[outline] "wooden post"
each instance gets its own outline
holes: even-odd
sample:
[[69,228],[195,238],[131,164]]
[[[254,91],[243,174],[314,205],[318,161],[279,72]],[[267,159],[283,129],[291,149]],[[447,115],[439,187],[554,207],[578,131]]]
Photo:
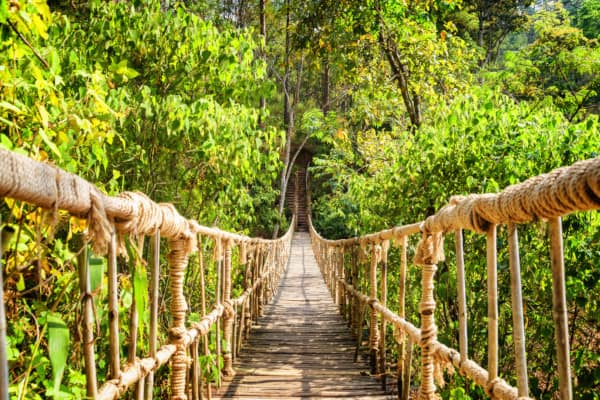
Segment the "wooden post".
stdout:
[[87,247],[86,243],[79,254],[78,261],[79,282],[83,313],[83,332],[82,336],[86,377],[86,393],[88,398],[93,399],[97,399],[97,378],[95,361],[94,338],[95,321],[93,307],[93,297],[91,289],[89,265]]
[[[402,330],[399,334],[399,344],[400,346],[397,370],[398,390],[398,395],[401,400],[408,400],[410,392],[410,370],[412,351],[412,341],[408,335]],[[399,292],[399,309],[398,314],[401,318],[405,318],[406,279],[408,262],[407,253],[408,240],[407,236],[403,236],[400,240],[400,251]]]
[[461,359],[461,362],[468,360],[468,348],[467,315],[466,292],[463,239],[462,230],[457,230],[455,233],[455,242],[457,278],[458,303],[459,313],[459,347]]
[[521,277],[520,261],[518,245],[518,235],[516,227],[513,223],[508,223],[509,260],[511,276],[511,294],[513,321],[513,332],[515,351],[515,355],[517,374],[517,384],[519,397],[528,397],[528,384],[527,365],[525,347],[525,341],[524,322]]
[[497,229],[496,225],[491,225],[486,235],[487,265],[487,278],[488,300],[488,382],[492,381],[498,377],[498,299],[497,276]]
[[[354,244],[352,255],[353,253],[352,270],[352,284],[355,289],[360,290],[359,271],[359,255],[360,247]],[[359,317],[361,306],[360,302],[354,295],[352,298],[352,326],[355,334],[357,337],[359,332],[362,328],[362,323],[359,319]]]
[[223,372],[224,376],[230,377],[234,375],[234,371],[232,365],[232,359],[233,343],[232,339],[233,331],[233,320],[235,317],[235,310],[231,303],[232,281],[232,268],[231,261],[232,251],[231,247],[232,245],[230,240],[226,240],[224,244],[223,275],[223,303],[225,304],[226,308],[223,319],[223,328],[225,348],[223,354],[224,363]]
[[568,321],[565,280],[565,273],[562,232],[562,226],[561,217],[551,219],[548,223],[550,240],[552,272],[553,282],[553,316],[558,364],[560,400],[570,400],[573,398],[572,391],[571,374],[570,365]]
[[[8,387],[8,368],[7,345],[7,327],[5,305],[3,300],[0,303],[0,400],[9,400]],[[3,261],[3,249],[2,236],[0,233],[0,299],[4,299],[3,284],[3,274],[4,270]],[[0,229],[2,226],[2,220],[0,214]]]
[[[381,256],[381,278],[380,301],[383,307],[387,307],[387,279],[388,257],[389,241],[385,241],[382,243]],[[379,369],[382,375],[382,384],[383,390],[386,390],[386,368],[387,370],[386,361],[386,320],[382,315],[380,323],[380,341],[379,345],[380,361]]]
[[[150,285],[151,295],[149,337],[149,349],[150,357],[155,358],[158,348],[157,342],[158,324],[158,309],[160,274],[160,231],[157,230],[154,236],[151,237],[150,244],[150,258],[151,278]],[[145,393],[145,400],[152,400],[153,396],[154,376],[154,372],[150,371],[145,381],[146,386]]]
[[118,379],[120,376],[120,351],[119,328],[119,314],[118,293],[117,270],[117,254],[116,233],[113,226],[108,251],[108,284],[109,306],[109,377],[112,379]]

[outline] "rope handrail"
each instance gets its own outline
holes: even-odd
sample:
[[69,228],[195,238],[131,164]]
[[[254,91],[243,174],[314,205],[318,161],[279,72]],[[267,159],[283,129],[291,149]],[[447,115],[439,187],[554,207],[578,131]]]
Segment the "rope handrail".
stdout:
[[[600,156],[560,168],[509,187],[496,194],[473,194],[466,196],[455,196],[435,214],[418,223],[401,226],[349,239],[327,240],[316,231],[309,217],[309,226],[315,255],[333,296],[361,341],[363,324],[367,304],[371,310],[369,339],[372,373],[381,373],[380,366],[385,366],[385,323],[391,322],[398,331],[397,340],[401,348],[398,364],[399,393],[402,399],[408,399],[410,351],[413,342],[421,346],[421,381],[418,399],[429,400],[437,398],[434,375],[442,363],[452,363],[461,374],[470,378],[493,398],[505,400],[528,399],[529,395],[523,319],[523,307],[516,225],[538,220],[547,221],[550,239],[550,256],[553,275],[553,313],[561,399],[572,399],[568,330],[561,217],[573,212],[600,209]],[[486,234],[488,285],[488,365],[486,370],[468,357],[465,280],[462,242],[462,230]],[[509,257],[517,381],[517,387],[513,387],[498,376],[498,307],[496,231],[498,225],[508,225]],[[455,234],[459,317],[459,352],[438,342],[434,314],[436,303],[434,296],[434,277],[438,263],[444,259],[443,244],[444,236],[449,233]],[[405,319],[404,300],[405,293],[407,236],[421,233],[413,263],[422,267],[422,288],[420,308],[421,327],[416,327]],[[398,243],[401,251],[399,309],[398,314],[386,307],[387,289],[387,254],[390,240]],[[370,255],[370,274],[366,268],[362,275],[369,278],[362,286],[370,288],[370,294],[362,293],[359,266],[367,261]],[[378,295],[376,271],[379,267],[382,281]],[[410,341],[405,343],[405,334]]]
[[[33,160],[20,154],[0,149],[0,197],[23,201],[54,212],[62,210],[73,216],[88,219],[88,230],[84,249],[90,242],[96,255],[106,255],[108,264],[109,356],[109,378],[100,387],[96,380],[94,295],[89,287],[90,273],[86,255],[78,258],[83,315],[83,346],[88,397],[94,399],[116,399],[133,387],[138,398],[151,399],[153,395],[154,372],[169,361],[171,365],[170,387],[171,399],[185,400],[190,393],[195,400],[203,395],[198,382],[201,378],[197,348],[199,339],[203,339],[205,355],[209,353],[208,335],[212,327],[216,326],[216,369],[220,368],[219,358],[223,358],[223,368],[219,373],[225,377],[234,374],[232,363],[249,333],[252,323],[262,312],[262,307],[273,295],[288,260],[296,216],[292,218],[289,230],[282,237],[273,240],[251,237],[201,225],[180,215],[173,205],[168,203],[156,203],[140,192],[125,192],[113,197],[103,194],[96,186],[77,176],[51,165]],[[132,312],[130,319],[130,354],[126,363],[121,362],[121,343],[119,339],[119,284],[117,278],[117,255],[126,255],[124,240],[126,235],[138,238],[150,237],[150,254],[148,264],[152,268],[149,289],[151,316],[148,354],[140,354],[136,351],[137,329],[137,315]],[[160,265],[160,237],[168,239],[169,288],[171,324],[167,342],[158,347],[158,316]],[[190,310],[184,293],[185,273],[191,254],[200,251],[198,256],[201,272],[202,316],[198,322],[188,321]],[[213,259],[217,273],[217,293],[213,309],[206,312],[202,247],[197,244],[203,238],[213,241]],[[238,264],[244,267],[244,290],[241,296],[232,299],[232,250],[238,248]],[[2,312],[0,324],[0,346],[5,350],[6,340],[6,323]],[[1,351],[0,368],[8,376],[7,352]],[[8,393],[8,379],[3,379],[0,385],[0,397]],[[225,347],[221,348],[220,334],[221,322]],[[195,379],[189,379],[190,367]],[[0,296],[4,297],[2,285],[0,285]],[[210,397],[210,382],[206,388]]]

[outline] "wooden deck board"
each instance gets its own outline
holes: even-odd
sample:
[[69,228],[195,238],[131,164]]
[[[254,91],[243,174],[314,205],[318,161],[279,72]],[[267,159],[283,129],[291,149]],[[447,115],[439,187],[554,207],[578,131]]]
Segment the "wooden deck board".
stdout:
[[369,368],[363,358],[356,364],[353,360],[356,341],[351,335],[346,322],[341,318],[319,271],[310,246],[310,239],[307,233],[295,233],[290,262],[272,304],[265,307],[265,316],[259,320],[253,328],[249,342],[244,344],[242,353],[235,365],[236,375],[218,390],[215,398],[266,399],[294,399],[307,398],[330,399],[369,399],[378,400],[395,398],[382,390],[380,383],[368,375]]

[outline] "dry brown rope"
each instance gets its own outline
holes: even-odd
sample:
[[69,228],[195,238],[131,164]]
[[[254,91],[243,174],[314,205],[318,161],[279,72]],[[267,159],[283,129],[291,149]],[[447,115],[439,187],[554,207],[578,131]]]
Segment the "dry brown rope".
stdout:
[[184,342],[187,331],[185,326],[187,310],[187,303],[183,292],[185,273],[191,248],[195,247],[195,243],[189,243],[194,241],[197,236],[193,235],[188,238],[183,237],[178,240],[170,240],[169,243],[171,250],[168,256],[170,271],[169,269],[170,282],[171,302],[172,326],[169,333],[171,341],[178,347],[172,359],[171,389],[172,399],[181,400],[187,400],[186,389],[186,381],[188,365],[188,359]]

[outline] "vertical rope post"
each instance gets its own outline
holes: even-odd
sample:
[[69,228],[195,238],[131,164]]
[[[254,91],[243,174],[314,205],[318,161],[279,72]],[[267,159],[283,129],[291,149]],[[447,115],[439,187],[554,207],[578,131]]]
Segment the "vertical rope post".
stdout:
[[233,325],[235,316],[235,312],[231,302],[232,282],[231,278],[232,270],[232,265],[231,261],[232,255],[232,244],[230,240],[226,240],[224,244],[223,273],[223,302],[225,306],[225,311],[223,317],[224,348],[223,355],[224,362],[223,375],[229,377],[233,376],[234,373],[232,365],[232,345]]
[[78,262],[79,282],[81,297],[83,317],[83,331],[82,338],[83,344],[86,379],[86,393],[88,398],[92,399],[96,399],[97,395],[97,378],[95,361],[94,338],[95,321],[93,307],[93,296],[91,292],[91,286],[87,244],[85,243],[78,257]]
[[434,297],[434,278],[437,268],[437,264],[426,264],[422,266],[422,296],[420,304],[421,324],[421,336],[420,345],[422,350],[421,359],[421,383],[418,400],[432,400],[436,398],[435,393],[434,374],[433,345],[437,338],[437,329],[434,314],[436,304]]
[[[150,266],[151,270],[150,285],[150,315],[149,338],[149,356],[155,359],[158,347],[157,341],[158,325],[158,308],[159,294],[160,272],[160,232],[158,229],[150,240]],[[145,380],[145,400],[152,400],[153,396],[154,376],[154,372],[150,371]]]
[[497,225],[491,225],[486,235],[487,269],[488,310],[488,383],[493,382],[498,376],[498,298],[497,275]]
[[188,308],[183,289],[184,287],[185,271],[188,263],[190,248],[190,238],[183,238],[173,239],[169,241],[171,251],[168,255],[171,299],[171,303],[172,325],[169,332],[170,342],[176,345],[176,350],[171,362],[171,400],[187,400],[186,386],[186,382],[188,367],[188,361],[187,350],[184,344],[184,339],[186,331],[186,316]]
[[111,379],[118,379],[120,376],[120,351],[119,328],[119,315],[117,269],[117,253],[116,232],[113,224],[108,250],[108,284],[109,306],[109,375]]
[[456,268],[457,278],[458,304],[459,312],[459,346],[461,362],[468,360],[468,339],[466,289],[465,276],[464,255],[463,234],[462,230],[457,230],[455,233]]
[[515,355],[517,374],[517,384],[519,397],[528,397],[528,386],[527,365],[525,347],[525,338],[523,309],[521,275],[518,238],[517,230],[514,223],[508,223],[508,230],[509,259],[511,280],[511,294],[513,321],[513,332],[515,351]]
[[[378,371],[378,362],[377,364],[379,345],[379,330],[377,324],[377,313],[371,306],[369,340],[371,373],[376,374]],[[370,280],[370,301],[377,301],[377,266],[381,258],[381,245],[374,245],[372,251],[372,252],[369,282]]]
[[560,217],[550,219],[548,223],[549,229],[553,285],[553,316],[558,366],[560,398],[563,400],[570,400],[573,398],[572,391],[571,374],[570,365],[568,320],[567,309],[564,258],[562,232],[562,222]]
[[[6,314],[4,300],[4,295],[3,276],[4,272],[3,257],[3,249],[2,236],[0,233],[0,301],[0,326],[0,400],[9,400],[8,389],[8,368],[7,345],[7,329]],[[0,229],[2,226],[2,218],[0,214]]]

